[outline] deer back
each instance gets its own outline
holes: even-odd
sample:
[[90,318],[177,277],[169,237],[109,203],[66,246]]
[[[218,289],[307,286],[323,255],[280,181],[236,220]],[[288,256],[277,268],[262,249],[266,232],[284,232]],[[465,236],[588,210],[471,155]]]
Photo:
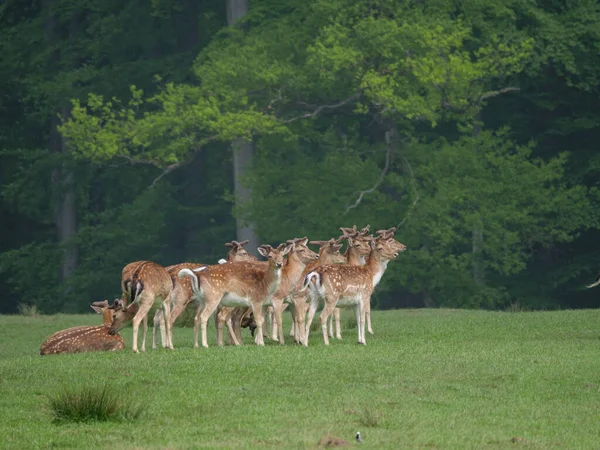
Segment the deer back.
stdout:
[[43,343],[40,349],[40,355],[67,353],[76,353],[92,351],[117,351],[125,348],[125,343],[123,339],[119,334],[109,335],[109,328],[103,325],[97,326],[82,326],[74,327],[56,332]]

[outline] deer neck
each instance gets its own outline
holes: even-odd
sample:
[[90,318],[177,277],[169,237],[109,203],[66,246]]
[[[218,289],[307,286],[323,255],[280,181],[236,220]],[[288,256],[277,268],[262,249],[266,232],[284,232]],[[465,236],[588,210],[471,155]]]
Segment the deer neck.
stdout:
[[382,258],[377,250],[373,249],[369,255],[369,259],[365,267],[368,268],[372,278],[374,288],[378,284],[382,277],[387,267],[389,261]]
[[106,328],[111,326],[113,321],[113,317],[112,310],[107,308],[106,307],[103,311],[103,324]]
[[348,248],[345,254],[347,261],[348,265],[364,265],[365,263],[365,258],[361,255],[360,254],[356,247],[348,247]]
[[278,268],[272,263],[270,261],[267,270],[265,273],[264,282],[266,286],[267,290],[267,295],[270,297],[278,288],[282,278],[282,274],[283,270],[282,268]]
[[285,265],[282,270],[282,282],[286,281],[289,282],[290,286],[296,283],[301,277],[304,270],[306,266],[294,251],[288,257],[288,264]]

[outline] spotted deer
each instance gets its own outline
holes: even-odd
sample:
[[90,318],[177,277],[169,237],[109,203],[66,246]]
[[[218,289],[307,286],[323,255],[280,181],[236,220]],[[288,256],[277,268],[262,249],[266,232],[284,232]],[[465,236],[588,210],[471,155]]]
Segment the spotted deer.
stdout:
[[103,315],[103,325],[93,326],[78,326],[59,331],[50,336],[41,346],[40,351],[41,355],[68,353],[76,353],[94,351],[118,351],[125,348],[125,343],[122,337],[118,334],[110,335],[109,330],[113,320],[114,310],[109,308],[109,302],[106,300],[102,302],[95,302],[91,304],[92,309],[98,313]]
[[[340,239],[347,239],[347,247],[344,256],[348,265],[360,266],[365,264],[366,258],[370,253],[371,249],[370,244],[373,238],[368,236],[371,227],[368,225],[359,231],[355,225],[351,228],[339,227],[343,234]],[[336,339],[342,340],[341,329],[340,308],[336,307],[333,314],[330,315],[328,321],[329,327],[329,337],[333,338],[333,323],[335,318]],[[368,327],[370,330],[370,297],[369,301],[364,305]],[[372,330],[368,331],[372,334]]]
[[289,251],[287,261],[282,270],[281,281],[278,288],[270,299],[266,304],[273,307],[274,318],[272,326],[272,340],[279,338],[280,345],[285,343],[283,330],[282,317],[284,301],[289,303],[294,290],[301,280],[306,265],[318,260],[319,255],[307,247],[308,238],[304,237],[287,241],[286,243],[291,246],[291,250]]
[[304,346],[308,345],[310,326],[320,302],[324,301],[324,307],[320,317],[323,336],[325,345],[329,345],[327,329],[327,319],[336,306],[355,308],[358,333],[358,340],[360,344],[367,345],[364,331],[365,319],[365,311],[364,306],[387,268],[388,262],[397,258],[398,252],[391,248],[390,244],[379,237],[370,243],[371,249],[367,263],[362,266],[353,266],[345,264],[324,266],[318,267],[307,275],[304,280],[303,289],[308,289],[311,302],[305,329]]
[[341,264],[346,262],[345,257],[339,252],[342,247],[341,240],[332,238],[328,241],[310,241],[309,244],[320,246],[318,260],[311,263],[307,264],[297,285],[289,298],[290,311],[292,316],[292,328],[290,332],[290,336],[294,337],[294,341],[302,344],[304,336],[304,328],[305,318],[308,307],[307,292],[301,289],[303,281],[308,273],[312,272],[316,268],[320,266],[335,264]]
[[202,333],[202,347],[208,347],[206,329],[208,319],[215,310],[219,304],[232,307],[243,306],[252,308],[257,329],[255,340],[256,345],[264,345],[262,305],[274,294],[280,283],[284,257],[290,251],[291,246],[273,248],[269,245],[263,245],[258,248],[259,253],[269,261],[266,267],[252,262],[235,262],[205,267],[201,271],[195,272],[189,269],[183,269],[178,273],[179,278],[188,277],[192,280],[192,288],[198,303],[194,324],[194,348],[198,348],[198,327]]
[[146,338],[148,325],[148,312],[156,301],[160,301],[165,319],[166,348],[173,349],[171,323],[170,317],[172,292],[178,281],[172,277],[162,265],[149,261],[136,261],[125,266],[122,272],[122,284],[123,298],[126,300],[121,307],[115,309],[114,319],[109,332],[114,335],[131,319],[133,323],[133,337],[132,350],[138,354],[138,337],[139,325],[143,320],[143,335],[141,351],[145,351]]
[[[171,313],[171,328],[177,319],[190,304],[194,297],[190,279],[188,278],[178,279],[177,275],[179,271],[185,268],[192,270],[205,266],[207,264],[195,263],[181,263],[166,267],[166,269],[172,277],[179,280],[175,285],[172,298],[173,302],[173,307]],[[256,257],[250,254],[243,248],[248,242],[248,240],[240,242],[234,240],[224,245],[230,249],[227,255],[227,260],[220,260],[219,263],[238,261],[257,261]],[[163,347],[166,345],[165,328],[162,311],[158,310],[154,318],[153,339],[153,348],[157,348],[156,339],[157,330],[160,325]],[[233,333],[231,322],[227,323],[230,334]]]

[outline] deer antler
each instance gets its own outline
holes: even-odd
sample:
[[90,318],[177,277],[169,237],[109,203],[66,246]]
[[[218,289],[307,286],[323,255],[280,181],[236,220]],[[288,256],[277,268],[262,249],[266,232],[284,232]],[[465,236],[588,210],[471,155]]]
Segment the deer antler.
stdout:
[[99,307],[102,308],[109,308],[109,305],[108,300],[104,300],[104,301],[93,302],[92,305],[93,306]]

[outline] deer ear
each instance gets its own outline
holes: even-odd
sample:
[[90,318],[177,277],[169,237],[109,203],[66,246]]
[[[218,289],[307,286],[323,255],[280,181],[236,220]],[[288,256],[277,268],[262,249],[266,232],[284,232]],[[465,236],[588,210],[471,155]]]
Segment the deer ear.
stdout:
[[287,255],[289,252],[295,249],[295,244],[293,243],[284,248],[283,252],[283,256]]
[[102,308],[94,305],[90,305],[93,310],[97,313],[99,314],[103,314],[103,308]]
[[308,238],[307,237],[303,237],[305,238],[301,238],[298,242],[298,245],[301,245],[306,246],[308,242]]
[[261,246],[257,248],[258,252],[264,257],[268,257],[268,251],[262,246]]
[[229,242],[225,244],[225,246],[233,248],[234,247],[236,246],[231,242]]

